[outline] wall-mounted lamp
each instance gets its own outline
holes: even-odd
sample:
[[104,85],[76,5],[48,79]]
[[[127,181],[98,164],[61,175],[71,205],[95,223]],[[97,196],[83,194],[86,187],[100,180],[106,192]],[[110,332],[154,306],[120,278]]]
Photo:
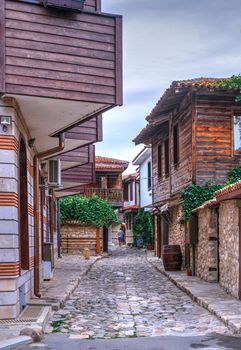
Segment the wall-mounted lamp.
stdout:
[[28,145],[30,148],[34,148],[33,147],[35,143],[35,138],[32,138],[28,140]]
[[8,127],[12,125],[12,118],[9,116],[0,115],[0,125],[2,126],[2,130],[3,132],[7,132],[8,128]]

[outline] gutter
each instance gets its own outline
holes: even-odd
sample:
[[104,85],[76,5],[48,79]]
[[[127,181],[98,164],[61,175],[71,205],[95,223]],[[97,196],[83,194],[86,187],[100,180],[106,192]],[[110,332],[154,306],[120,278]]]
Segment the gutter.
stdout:
[[59,145],[47,151],[38,153],[34,157],[33,161],[34,175],[33,174],[34,180],[34,296],[41,297],[40,291],[39,272],[39,265],[40,267],[39,260],[40,257],[39,252],[39,230],[40,232],[39,219],[40,214],[39,207],[40,198],[39,191],[39,160],[55,154],[63,150],[65,146],[65,134],[63,133],[59,135]]

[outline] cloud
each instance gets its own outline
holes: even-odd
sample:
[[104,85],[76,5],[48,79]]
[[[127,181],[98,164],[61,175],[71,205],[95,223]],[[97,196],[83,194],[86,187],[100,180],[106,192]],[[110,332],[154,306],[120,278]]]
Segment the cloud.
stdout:
[[142,0],[103,0],[103,11],[122,14],[124,25],[124,106],[110,111],[104,115],[104,143],[97,146],[100,152],[109,152],[114,156],[115,151],[122,159],[127,154],[138,153],[131,141],[145,125],[145,118],[150,112],[161,95],[173,80],[189,79],[202,76],[213,77],[224,77],[241,72],[241,19],[240,15],[241,9],[241,0],[156,0],[152,1]]

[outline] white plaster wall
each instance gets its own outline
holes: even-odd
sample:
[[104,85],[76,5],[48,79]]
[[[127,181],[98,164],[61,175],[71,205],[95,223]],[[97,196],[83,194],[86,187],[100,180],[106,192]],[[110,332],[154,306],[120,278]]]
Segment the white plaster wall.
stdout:
[[148,189],[148,162],[151,162],[151,156],[147,158],[146,158],[140,166],[140,207],[144,207],[149,206],[152,204],[152,189]]

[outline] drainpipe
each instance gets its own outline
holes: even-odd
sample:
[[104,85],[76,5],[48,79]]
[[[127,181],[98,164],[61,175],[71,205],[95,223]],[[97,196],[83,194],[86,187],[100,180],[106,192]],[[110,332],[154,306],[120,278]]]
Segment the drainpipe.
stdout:
[[39,270],[39,257],[40,259],[39,250],[39,219],[40,215],[39,206],[40,199],[39,190],[39,160],[50,156],[63,150],[65,146],[65,137],[64,133],[59,135],[59,145],[56,147],[44,152],[39,153],[35,155],[33,160],[34,174],[34,296],[41,297],[40,291],[40,287],[39,278],[40,277]]

